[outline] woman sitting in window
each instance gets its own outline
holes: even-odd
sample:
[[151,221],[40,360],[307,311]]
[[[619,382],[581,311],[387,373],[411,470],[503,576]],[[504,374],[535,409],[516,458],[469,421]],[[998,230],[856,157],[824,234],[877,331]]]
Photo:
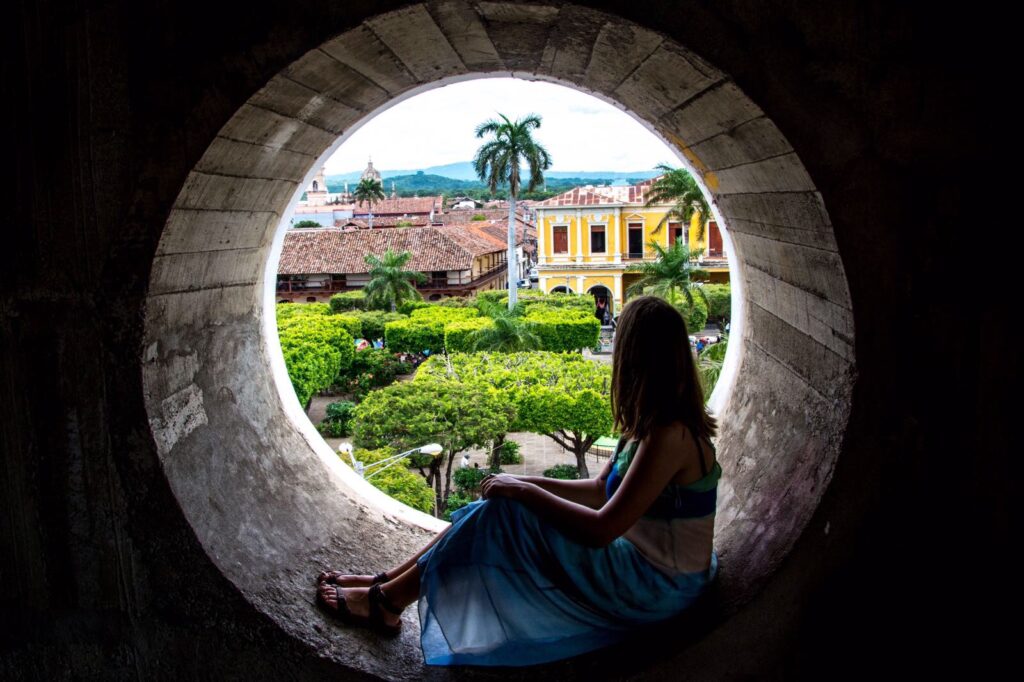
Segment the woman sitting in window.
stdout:
[[717,574],[718,560],[713,544],[717,484],[722,472],[710,440],[717,426],[706,410],[683,319],[673,307],[658,298],[641,296],[628,303],[620,317],[613,357],[612,411],[622,438],[598,479],[568,481],[502,474],[487,476],[482,486],[483,498],[452,513],[452,525],[402,565],[370,577],[324,572],[318,578],[317,600],[321,607],[350,625],[368,625],[389,636],[400,632],[402,610],[418,600],[422,647],[426,664],[522,666],[571,657],[619,641],[637,626],[664,620],[689,607]]

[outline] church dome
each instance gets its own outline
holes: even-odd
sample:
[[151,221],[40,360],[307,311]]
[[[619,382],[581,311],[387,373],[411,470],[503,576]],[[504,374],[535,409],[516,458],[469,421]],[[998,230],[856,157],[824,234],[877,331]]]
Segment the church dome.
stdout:
[[379,171],[376,170],[373,165],[372,160],[368,160],[368,164],[366,168],[361,175],[361,179],[366,179],[368,178],[380,182],[382,181],[382,177]]

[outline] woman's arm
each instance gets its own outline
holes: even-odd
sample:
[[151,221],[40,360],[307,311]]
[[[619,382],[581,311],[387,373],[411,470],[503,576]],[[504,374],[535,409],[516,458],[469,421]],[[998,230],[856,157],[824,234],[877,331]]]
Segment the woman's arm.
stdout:
[[537,484],[506,475],[499,475],[483,480],[482,491],[484,498],[504,496],[519,500],[547,521],[578,542],[594,547],[603,547],[629,529],[651,505],[669,481],[681,468],[678,427],[666,427],[658,429],[640,444],[626,474],[615,495],[598,510],[560,497]]
[[609,460],[598,477],[594,479],[564,480],[535,476],[516,475],[515,478],[537,486],[556,496],[597,510],[606,503],[605,482],[611,468],[611,460]]

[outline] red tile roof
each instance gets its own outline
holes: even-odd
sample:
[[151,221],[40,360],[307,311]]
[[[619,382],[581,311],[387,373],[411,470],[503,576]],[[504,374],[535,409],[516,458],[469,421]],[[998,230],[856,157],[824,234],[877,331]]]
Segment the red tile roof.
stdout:
[[410,251],[413,255],[407,267],[422,271],[467,270],[471,268],[474,257],[503,250],[504,246],[474,231],[455,227],[412,227],[378,230],[343,230],[335,228],[316,228],[289,230],[286,235],[277,273],[284,275],[317,274],[323,273],[342,274],[367,273],[369,269],[364,260],[366,254],[382,254],[388,249],[395,251]]
[[[373,218],[373,229],[396,227],[400,223],[411,223],[411,225],[401,225],[404,227],[417,227],[429,224],[429,215],[425,215],[421,214],[408,216],[378,216],[375,211]],[[350,225],[362,229],[369,228],[369,218],[347,218],[335,221],[335,226],[344,227]]]
[[533,205],[542,208],[564,206],[583,206],[625,204],[643,204],[647,199],[647,193],[650,187],[657,178],[653,178],[634,185],[624,186],[596,186],[588,185],[574,188],[564,193]]
[[[440,212],[443,202],[443,196],[433,196],[429,197],[406,197],[388,198],[378,203],[373,203],[372,210],[376,220],[376,216],[393,215],[407,215],[420,214],[429,215],[431,211]],[[368,204],[364,203],[361,205],[355,204],[354,212],[359,215],[363,215],[369,212],[370,208]]]

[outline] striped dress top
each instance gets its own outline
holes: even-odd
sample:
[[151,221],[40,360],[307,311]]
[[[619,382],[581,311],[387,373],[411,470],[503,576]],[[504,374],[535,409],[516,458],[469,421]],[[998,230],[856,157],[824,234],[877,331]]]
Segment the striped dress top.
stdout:
[[[711,562],[718,482],[723,472],[716,458],[709,472],[705,464],[702,445],[698,439],[699,460],[703,477],[689,484],[669,483],[648,509],[624,535],[652,564],[669,575],[684,573],[707,572]],[[640,441],[633,441],[623,449],[621,437],[612,458],[611,470],[606,481],[606,497],[610,500],[620,485]]]

